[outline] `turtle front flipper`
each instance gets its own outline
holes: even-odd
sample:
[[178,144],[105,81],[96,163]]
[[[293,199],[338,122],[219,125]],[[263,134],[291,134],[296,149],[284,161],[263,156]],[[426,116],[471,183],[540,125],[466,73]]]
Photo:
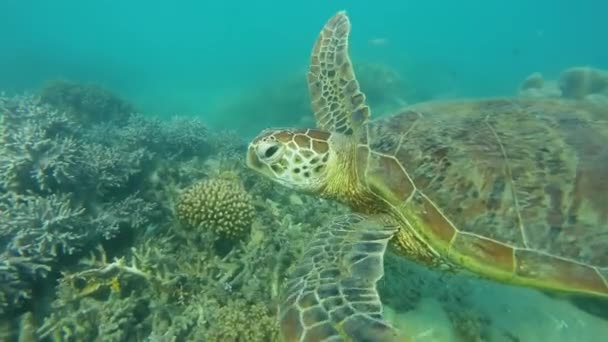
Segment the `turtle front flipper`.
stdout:
[[382,217],[367,218],[363,216],[353,214],[340,217],[317,232],[288,280],[279,309],[279,318],[284,339],[290,341],[404,341],[398,337],[398,332],[385,321],[382,314],[382,306],[375,283],[383,276],[383,258],[388,242],[397,228],[383,222]]
[[308,85],[317,127],[323,130],[342,133],[348,135],[352,134],[368,120],[370,109],[365,103],[365,96],[361,91],[355,76],[348,52],[348,41],[351,25],[345,12],[341,11],[329,20],[321,31],[315,44],[312,52],[308,75]]

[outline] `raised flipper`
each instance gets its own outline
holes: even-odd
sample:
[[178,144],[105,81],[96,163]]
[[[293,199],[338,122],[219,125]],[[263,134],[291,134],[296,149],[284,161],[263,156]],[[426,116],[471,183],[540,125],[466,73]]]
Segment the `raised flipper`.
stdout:
[[348,41],[351,25],[345,12],[341,11],[329,20],[321,31],[315,44],[312,52],[308,75],[308,85],[317,127],[323,130],[337,132],[349,135],[355,132],[368,120],[370,113],[369,107],[365,103],[365,96],[361,91],[355,76],[348,53]]
[[287,341],[404,341],[396,330],[383,319],[382,306],[377,290],[376,283],[383,275],[383,258],[388,242],[397,228],[383,222],[382,217],[368,217],[353,214],[340,217],[318,231],[291,275],[282,296],[282,302],[278,312],[283,337]]

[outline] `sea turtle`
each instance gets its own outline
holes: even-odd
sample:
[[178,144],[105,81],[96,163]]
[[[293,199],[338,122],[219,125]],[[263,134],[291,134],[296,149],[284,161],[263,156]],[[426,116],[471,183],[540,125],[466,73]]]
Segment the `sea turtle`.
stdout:
[[376,284],[383,275],[383,255],[388,247],[406,257],[433,266],[462,268],[501,282],[567,293],[573,293],[608,298],[608,110],[586,102],[560,99],[494,98],[427,102],[406,107],[394,115],[371,121],[369,107],[356,79],[348,53],[350,21],[342,10],[327,22],[314,45],[307,79],[317,128],[311,129],[267,129],[260,133],[248,146],[247,163],[250,168],[287,187],[349,204],[354,213],[337,218],[318,230],[287,282],[279,308],[279,318],[283,335],[288,341],[373,341],[400,340],[399,333],[384,318]]

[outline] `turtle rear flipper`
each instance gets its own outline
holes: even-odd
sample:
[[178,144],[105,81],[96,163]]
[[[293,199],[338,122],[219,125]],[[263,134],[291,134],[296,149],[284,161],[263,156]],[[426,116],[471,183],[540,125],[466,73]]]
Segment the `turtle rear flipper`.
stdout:
[[388,242],[397,228],[383,223],[381,217],[367,218],[360,215],[352,214],[338,218],[317,232],[289,278],[279,311],[279,318],[284,339],[290,341],[396,341],[399,333],[385,321],[382,314],[382,306],[375,283],[383,276],[383,258]]

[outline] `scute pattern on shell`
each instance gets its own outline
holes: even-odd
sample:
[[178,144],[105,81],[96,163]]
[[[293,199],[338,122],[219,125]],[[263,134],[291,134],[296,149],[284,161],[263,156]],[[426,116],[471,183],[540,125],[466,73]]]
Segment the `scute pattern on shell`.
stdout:
[[[368,127],[368,141],[372,154],[396,159],[416,186],[413,194],[405,199],[412,206],[422,193],[435,203],[458,230],[472,233],[520,248],[527,248],[601,267],[608,267],[608,203],[605,199],[608,188],[608,109],[586,103],[553,99],[529,101],[525,100],[490,99],[481,101],[436,102],[411,106],[398,115],[375,120]],[[397,186],[392,175],[383,177],[391,180],[390,188],[395,197],[404,197],[401,188],[409,187],[404,176]]]

